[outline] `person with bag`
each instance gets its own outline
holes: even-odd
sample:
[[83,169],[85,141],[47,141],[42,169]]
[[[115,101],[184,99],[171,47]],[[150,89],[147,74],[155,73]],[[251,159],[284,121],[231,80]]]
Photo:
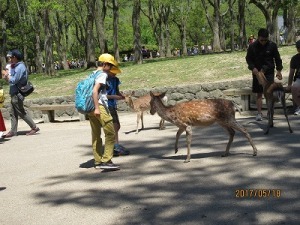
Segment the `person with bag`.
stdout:
[[[115,132],[114,128],[113,119],[109,111],[108,106],[108,102],[106,89],[108,73],[114,65],[118,70],[118,64],[112,55],[105,53],[99,56],[98,62],[98,66],[97,71],[100,71],[100,74],[96,77],[93,89],[93,93],[94,111],[88,113],[92,134],[92,145],[94,157],[94,167],[97,168],[109,170],[118,170],[120,167],[112,162],[115,140]],[[103,129],[105,136],[105,146],[102,146],[101,129]]]
[[18,117],[20,117],[29,125],[31,129],[26,135],[33,135],[37,133],[40,129],[36,125],[32,119],[27,113],[24,108],[24,96],[20,92],[19,88],[27,85],[28,81],[28,72],[26,67],[23,61],[23,54],[17,49],[11,50],[11,67],[10,71],[8,70],[3,70],[2,73],[3,78],[8,81],[10,87],[9,92],[11,99],[10,115],[11,119],[11,128],[9,132],[2,137],[9,138],[17,135],[18,121]]

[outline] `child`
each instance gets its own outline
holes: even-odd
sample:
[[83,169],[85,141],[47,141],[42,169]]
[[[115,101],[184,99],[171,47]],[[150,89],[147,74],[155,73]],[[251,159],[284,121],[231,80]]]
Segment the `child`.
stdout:
[[120,126],[119,118],[117,112],[117,100],[125,99],[124,98],[119,91],[120,80],[115,75],[121,71],[115,67],[111,67],[113,68],[109,71],[109,74],[107,82],[107,90],[108,106],[110,113],[113,118],[114,127],[115,131],[115,139],[114,152],[114,156],[129,155],[130,153],[129,151],[125,149],[122,145],[119,144],[118,133]]

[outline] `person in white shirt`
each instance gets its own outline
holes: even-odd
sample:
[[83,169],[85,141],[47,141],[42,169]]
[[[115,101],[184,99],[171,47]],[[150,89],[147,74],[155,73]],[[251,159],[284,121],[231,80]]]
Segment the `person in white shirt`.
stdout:
[[[97,70],[101,71],[99,76],[96,78],[95,83],[93,90],[93,98],[95,109],[94,111],[88,114],[92,132],[92,143],[94,158],[94,167],[102,169],[109,169],[116,170],[120,167],[112,162],[115,140],[115,131],[112,117],[109,111],[108,107],[108,103],[106,87],[107,80],[109,71],[114,67],[119,70],[118,68],[118,64],[112,55],[106,53],[101,55],[98,60],[98,66]],[[101,129],[103,129],[105,136],[105,146],[103,147],[101,136]]]

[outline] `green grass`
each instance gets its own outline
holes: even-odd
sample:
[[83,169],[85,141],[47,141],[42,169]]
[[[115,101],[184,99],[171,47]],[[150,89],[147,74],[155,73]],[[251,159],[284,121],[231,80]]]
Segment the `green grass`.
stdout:
[[[246,51],[240,51],[242,52],[225,53],[185,57],[166,59],[160,59],[146,60],[142,65],[133,65],[131,62],[127,63],[121,63],[122,74],[118,75],[122,83],[120,87],[121,90],[149,89],[155,87],[170,87],[189,84],[213,82],[217,81],[248,78],[252,76],[247,68],[245,60]],[[78,82],[86,77],[92,70],[86,71],[82,69],[75,69],[77,70],[60,71],[56,77],[49,77],[39,74],[31,74],[30,79],[35,87],[35,92],[27,98],[37,98],[54,96],[73,95]],[[283,72],[283,76],[288,76],[289,64],[291,58],[296,52],[295,46],[287,46],[279,48],[284,67]],[[5,92],[8,93],[8,85],[3,85]]]

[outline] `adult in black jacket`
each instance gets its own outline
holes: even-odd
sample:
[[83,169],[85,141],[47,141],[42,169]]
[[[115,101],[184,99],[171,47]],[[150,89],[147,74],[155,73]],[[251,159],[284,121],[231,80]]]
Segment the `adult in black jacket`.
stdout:
[[281,70],[283,69],[282,62],[278,49],[277,45],[273,42],[269,40],[269,33],[267,29],[261,28],[258,32],[258,38],[254,43],[250,44],[248,48],[246,57],[246,61],[248,65],[248,69],[252,71],[253,81],[252,85],[252,89],[253,93],[257,93],[257,97],[256,102],[258,112],[256,118],[257,122],[262,120],[262,115],[261,111],[262,107],[262,101],[263,87],[259,83],[256,76],[259,71],[263,71],[268,81],[273,82],[274,80],[274,76],[275,68],[277,71],[276,76],[280,81],[282,78]]

